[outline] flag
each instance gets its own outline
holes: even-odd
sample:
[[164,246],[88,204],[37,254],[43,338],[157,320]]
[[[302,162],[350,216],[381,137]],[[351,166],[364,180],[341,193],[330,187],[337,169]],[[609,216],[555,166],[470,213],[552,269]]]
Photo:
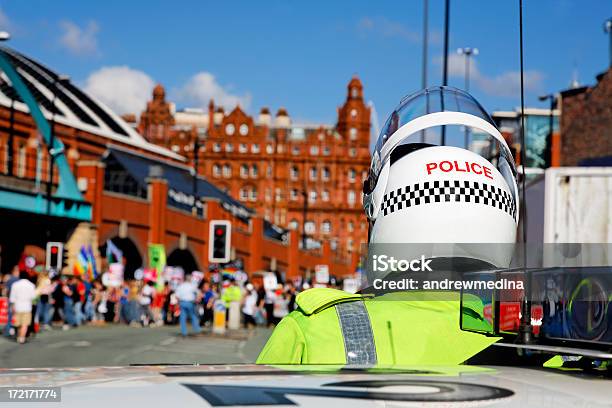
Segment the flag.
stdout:
[[163,289],[163,271],[166,264],[166,259],[165,248],[163,244],[155,244],[149,243],[148,247],[149,267],[157,270],[157,289],[159,290]]
[[106,257],[108,261],[109,264],[114,263],[122,263],[123,254],[121,250],[114,244],[112,240],[111,241],[110,239],[106,241]]

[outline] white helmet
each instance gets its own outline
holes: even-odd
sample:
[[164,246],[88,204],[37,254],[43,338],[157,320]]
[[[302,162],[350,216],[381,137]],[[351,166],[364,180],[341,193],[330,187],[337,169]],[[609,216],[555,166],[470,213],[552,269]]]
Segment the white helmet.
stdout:
[[[519,215],[515,164],[508,145],[490,117],[477,101],[466,92],[450,87],[431,87],[403,99],[384,125],[376,145],[368,178],[364,183],[364,209],[370,221],[369,244],[417,243],[428,244],[445,243],[453,245],[429,245],[431,257],[466,257],[480,260],[497,267],[508,267],[513,252]],[[460,245],[498,243],[508,245]]]

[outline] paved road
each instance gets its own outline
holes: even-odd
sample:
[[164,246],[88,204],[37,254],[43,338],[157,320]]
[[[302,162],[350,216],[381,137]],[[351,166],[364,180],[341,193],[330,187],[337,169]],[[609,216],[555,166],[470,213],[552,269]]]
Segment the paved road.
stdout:
[[149,328],[131,327],[123,325],[109,325],[100,327],[87,326],[65,331],[57,329],[40,333],[24,345],[18,345],[12,340],[0,337],[0,368],[43,367],[112,366],[119,366],[133,364],[184,364],[245,363],[254,362],[257,356],[270,334],[269,329],[242,330],[223,336],[207,334],[183,338],[179,335],[177,326]]

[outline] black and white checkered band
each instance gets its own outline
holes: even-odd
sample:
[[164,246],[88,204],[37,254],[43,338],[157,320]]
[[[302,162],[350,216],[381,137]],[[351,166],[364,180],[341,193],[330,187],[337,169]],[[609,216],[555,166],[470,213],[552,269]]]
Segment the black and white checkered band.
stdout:
[[399,188],[384,195],[381,207],[381,211],[384,216],[403,209],[419,205],[444,202],[462,202],[486,205],[500,209],[516,219],[516,204],[511,194],[500,188],[483,182],[463,181],[455,180],[438,181],[418,183]]

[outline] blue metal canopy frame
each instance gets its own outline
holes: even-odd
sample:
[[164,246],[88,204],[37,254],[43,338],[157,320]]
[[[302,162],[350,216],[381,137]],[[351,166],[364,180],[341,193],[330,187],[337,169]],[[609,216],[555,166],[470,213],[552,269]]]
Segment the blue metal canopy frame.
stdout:
[[42,194],[3,189],[0,189],[0,206],[16,210],[45,214],[50,209],[49,215],[71,218],[86,221],[91,221],[91,205],[84,200],[73,175],[64,153],[64,145],[58,137],[52,138],[51,127],[38,105],[34,97],[4,53],[0,51],[0,68],[7,76],[11,82],[13,87],[19,96],[28,107],[31,115],[47,147],[48,154],[53,155],[58,169],[59,179],[57,190],[50,200]]

